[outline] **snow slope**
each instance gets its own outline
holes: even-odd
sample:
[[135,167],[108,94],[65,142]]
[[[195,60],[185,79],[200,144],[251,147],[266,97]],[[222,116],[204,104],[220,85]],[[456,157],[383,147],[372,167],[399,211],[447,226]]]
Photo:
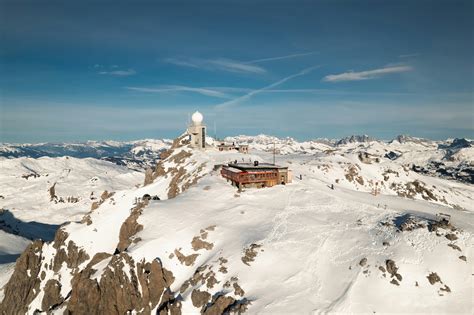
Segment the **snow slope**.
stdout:
[[[61,224],[67,221],[77,220],[90,210],[91,204],[106,190],[110,192],[131,187],[143,182],[143,173],[132,171],[124,167],[118,166],[112,163],[91,158],[81,159],[69,157],[60,157],[56,158],[44,157],[36,159],[23,157],[14,159],[0,158],[0,208],[7,209],[18,219],[24,221],[33,221],[51,224]],[[50,189],[54,184],[55,198],[51,198]]]
[[[71,221],[79,220],[89,211],[94,200],[100,199],[101,194],[106,190],[110,192],[135,186],[143,181],[143,174],[116,165],[112,163],[95,159],[80,159],[69,157],[60,157],[56,158],[44,157],[36,159],[23,157],[14,159],[0,158],[0,301],[3,296],[3,285],[7,282],[13,271],[14,262],[30,243],[32,239],[39,238],[46,240],[51,240],[60,224]],[[52,200],[49,190],[54,183],[56,199]],[[73,197],[78,199],[73,201],[67,197]],[[61,197],[65,202],[59,202]]]
[[[148,312],[175,308],[186,314],[207,312],[225,302],[227,310],[269,314],[364,313],[473,313],[472,297],[474,188],[470,185],[423,175],[407,169],[403,163],[381,158],[387,149],[374,142],[367,144],[350,143],[335,151],[308,154],[294,153],[278,156],[277,161],[302,177],[285,186],[237,191],[219,175],[218,165],[234,160],[246,159],[271,161],[271,153],[261,151],[249,156],[229,152],[223,153],[211,148],[204,152],[193,151],[185,145],[178,146],[156,167],[154,180],[146,186],[122,188],[87,215],[87,219],[64,226],[53,243],[40,244],[41,263],[23,270],[45,275],[40,278],[20,278],[20,269],[12,276],[28,284],[36,283],[39,289],[32,300],[25,299],[29,313],[39,310],[57,313],[89,307],[108,307],[93,300],[78,301],[76,296],[80,290],[94,290],[99,286],[102,300],[107,299],[120,309]],[[143,263],[158,263],[167,277],[160,298],[141,306],[140,301],[149,299],[150,280],[140,282]],[[453,225],[436,227],[434,223],[439,212],[451,215]],[[136,203],[145,194],[158,195],[162,200]],[[60,290],[59,298],[51,293],[48,283],[58,283]],[[61,249],[66,253],[65,261],[57,260]],[[88,269],[93,268],[90,278],[82,279]],[[10,298],[7,294],[3,304],[10,306]],[[151,279],[157,270],[151,269],[147,276]],[[132,297],[117,301],[118,296]],[[113,293],[105,288],[114,285]],[[49,303],[53,296],[57,303]]]

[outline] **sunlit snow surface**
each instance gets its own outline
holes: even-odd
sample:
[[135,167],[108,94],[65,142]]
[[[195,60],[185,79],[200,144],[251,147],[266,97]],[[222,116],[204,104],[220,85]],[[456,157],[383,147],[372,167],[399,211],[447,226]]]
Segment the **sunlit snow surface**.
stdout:
[[[227,273],[215,272],[219,283],[212,289],[206,289],[212,294],[222,290],[222,285],[232,277],[237,277],[247,299],[251,301],[248,313],[287,314],[304,314],[333,312],[358,313],[473,313],[472,290],[474,212],[474,189],[472,185],[418,174],[403,167],[410,160],[426,160],[442,154],[426,145],[396,143],[388,144],[376,143],[362,148],[357,144],[349,144],[335,152],[325,144],[303,152],[295,147],[276,157],[278,164],[289,166],[295,176],[292,184],[261,189],[246,189],[240,194],[214,170],[214,165],[242,159],[272,162],[272,145],[270,140],[263,151],[253,150],[251,155],[219,152],[212,148],[204,152],[197,152],[185,162],[186,171],[202,178],[196,184],[174,199],[165,200],[170,178],[159,178],[146,187],[133,187],[143,181],[143,175],[100,164],[87,165],[87,175],[76,175],[80,184],[73,184],[68,188],[62,173],[55,174],[61,194],[78,194],[86,200],[93,188],[87,179],[96,175],[103,184],[95,189],[99,192],[106,189],[116,191],[113,202],[107,201],[91,214],[92,225],[72,223],[65,227],[72,240],[92,257],[97,251],[113,253],[117,245],[121,224],[129,215],[135,199],[146,193],[160,196],[162,201],[151,201],[137,221],[145,227],[137,235],[141,240],[127,249],[136,261],[159,258],[176,279],[171,288],[175,292],[202,265],[218,266],[219,257],[227,259]],[[19,218],[29,221],[34,220],[51,223],[62,223],[70,217],[76,220],[90,209],[90,199],[76,208],[50,203],[47,189],[54,180],[46,179],[40,186],[29,188],[34,197],[26,200],[20,198],[23,186],[19,184],[10,190],[7,178],[3,177],[1,183],[10,198],[0,201]],[[400,232],[395,226],[382,225],[407,212],[425,222],[435,219],[438,212],[451,215],[458,239],[454,241],[423,228]],[[414,195],[412,199],[398,196],[391,184],[421,181],[438,199],[429,201],[423,193]],[[363,163],[358,158],[359,150],[381,156],[388,150],[405,151],[403,159],[392,161],[385,158],[369,164]],[[192,250],[191,239],[210,226],[216,227],[208,232],[207,241],[213,244],[213,249]],[[390,275],[379,270],[388,258],[395,261],[402,279],[398,285],[392,284]],[[192,266],[182,265],[172,253],[179,248],[184,255],[200,254]],[[252,244],[261,245],[253,262],[248,265],[241,260],[245,250]],[[452,292],[441,291],[441,283],[430,284],[426,276],[435,271]],[[357,176],[363,177],[363,183],[347,179],[346,174],[351,165],[358,165]],[[199,312],[192,306],[189,292],[183,295],[183,313]],[[375,182],[383,183],[377,196],[373,195]],[[32,310],[41,303],[41,294],[32,304]],[[66,162],[60,158],[52,164],[63,167]],[[458,245],[461,251],[448,247],[449,243]],[[368,261],[363,267],[359,263],[364,257]],[[12,170],[9,176],[17,176],[20,172]],[[10,264],[0,266],[4,269],[11,270]],[[472,161],[472,155],[467,150],[468,161]],[[0,285],[6,281],[7,276],[2,276]],[[42,285],[55,274],[47,276]],[[11,202],[11,196],[21,199]],[[71,168],[80,168],[81,162]],[[171,161],[166,167],[175,167]],[[466,257],[466,261],[459,259],[461,255]],[[227,294],[234,297],[232,289]]]

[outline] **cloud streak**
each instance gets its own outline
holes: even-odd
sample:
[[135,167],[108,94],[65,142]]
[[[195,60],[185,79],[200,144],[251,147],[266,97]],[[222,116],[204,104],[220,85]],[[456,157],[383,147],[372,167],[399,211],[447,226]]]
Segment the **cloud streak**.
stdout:
[[389,74],[407,72],[412,70],[413,68],[409,66],[402,65],[398,66],[392,66],[376,69],[366,71],[356,72],[351,71],[339,74],[328,75],[323,78],[323,81],[328,82],[357,81],[375,79]]
[[321,66],[314,66],[305,69],[299,72],[286,77],[279,80],[271,84],[259,89],[253,90],[243,95],[229,101],[224,102],[215,106],[216,109],[222,109],[227,108],[233,105],[237,105],[239,103],[267,90],[271,89],[284,83],[297,77],[305,75],[316,69]]
[[126,87],[126,89],[140,92],[153,93],[159,93],[180,92],[189,92],[196,93],[207,96],[229,99],[231,96],[219,91],[208,88],[199,88],[183,86],[175,85],[167,85],[156,88],[136,87]]
[[165,62],[179,66],[207,70],[216,70],[237,73],[263,74],[267,72],[267,70],[260,66],[256,65],[257,63],[296,58],[315,54],[316,52],[308,52],[306,53],[302,53],[273,57],[257,59],[244,62],[225,58],[209,59],[205,59],[191,58],[187,59],[177,58],[168,58],[164,60]]
[[318,53],[319,52],[307,52],[309,53],[304,53],[292,54],[283,56],[266,58],[258,59],[246,62],[246,64],[250,64],[263,62],[279,60],[288,59],[299,57],[301,57],[311,55]]
[[122,76],[129,76],[137,74],[135,73],[137,72],[133,69],[128,69],[126,70],[120,70],[106,71],[102,71],[98,72],[98,74],[103,75]]
[[165,62],[176,65],[186,67],[208,70],[217,70],[235,73],[241,73],[262,74],[266,73],[266,69],[259,66],[249,64],[229,59],[222,58],[214,59],[198,59],[194,58],[188,59],[166,58]]
[[409,54],[403,54],[399,55],[399,58],[408,58],[417,57],[421,54],[417,53],[413,53]]

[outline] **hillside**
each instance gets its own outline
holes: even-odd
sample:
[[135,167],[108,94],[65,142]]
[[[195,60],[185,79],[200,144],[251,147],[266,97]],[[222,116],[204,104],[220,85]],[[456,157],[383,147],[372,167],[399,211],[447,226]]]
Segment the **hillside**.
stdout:
[[68,156],[78,158],[91,158],[108,160],[119,165],[128,167],[137,170],[143,170],[152,165],[156,159],[158,159],[160,154],[169,147],[172,141],[166,139],[162,140],[147,139],[127,142],[109,141],[91,141],[75,143],[50,143],[28,144],[7,144],[9,143],[0,144],[0,157],[10,158],[27,157],[33,158],[48,157],[59,157]]
[[[177,139],[161,160],[140,179],[145,185],[135,186],[132,182],[110,188],[116,194],[104,196],[97,208],[84,203],[81,221],[72,222],[60,228],[52,242],[36,241],[31,243],[18,260],[11,277],[3,290],[4,298],[0,307],[0,312],[107,313],[195,313],[212,314],[249,312],[274,314],[343,312],[348,313],[472,313],[472,250],[474,189],[472,185],[414,171],[407,163],[424,163],[432,159],[443,159],[446,152],[435,144],[416,143],[352,142],[337,145],[317,143],[310,153],[300,143],[284,140],[278,145],[283,149],[277,157],[277,163],[290,166],[295,176],[293,183],[269,188],[236,190],[219,175],[219,165],[236,160],[272,161],[273,144],[261,138],[251,143],[251,155],[218,151],[212,148],[203,152],[190,150],[184,139]],[[451,224],[438,224],[438,212],[451,215]],[[161,200],[139,199],[145,195],[158,196]],[[384,156],[391,151],[401,155],[395,159]],[[26,218],[27,214],[20,210],[18,217]],[[115,174],[118,178],[135,174]],[[71,195],[70,189],[59,194]],[[471,156],[462,163],[472,163]]]

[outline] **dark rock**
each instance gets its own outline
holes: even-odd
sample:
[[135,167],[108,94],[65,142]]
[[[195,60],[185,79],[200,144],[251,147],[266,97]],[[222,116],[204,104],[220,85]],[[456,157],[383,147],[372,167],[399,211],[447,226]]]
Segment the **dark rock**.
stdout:
[[437,282],[441,282],[441,281],[440,277],[436,274],[438,273],[433,272],[431,273],[427,276],[427,278],[431,285],[433,285]]
[[42,310],[47,311],[51,310],[63,303],[64,299],[61,295],[61,285],[58,281],[54,279],[49,279],[51,280],[48,280],[43,290],[44,294],[42,302]]
[[396,276],[397,280],[401,282],[402,281],[402,277],[398,272],[396,275],[395,273],[395,278]]
[[211,294],[206,291],[201,291],[197,289],[195,289],[192,291],[191,298],[192,302],[195,307],[200,308],[208,303],[211,297]]
[[451,233],[450,234],[446,234],[445,236],[448,240],[453,241],[458,239],[458,238],[455,234]]
[[28,306],[33,300],[39,292],[40,279],[38,275],[41,267],[43,242],[40,240],[36,240],[28,246],[18,259],[16,263],[14,271],[4,290],[4,298],[0,306],[0,314],[25,314],[28,310]]
[[461,251],[461,248],[458,246],[454,244],[450,244],[446,245],[454,249],[455,250]]
[[72,292],[67,307],[68,314],[125,314],[131,310],[139,310],[147,315],[156,307],[170,309],[177,305],[169,286],[175,281],[172,273],[163,268],[157,259],[150,262],[141,261],[137,264],[126,252],[113,256],[103,270],[100,281],[90,279],[95,272],[94,265],[111,256],[105,252],[95,255],[85,269],[75,275],[72,280]]
[[389,274],[391,274],[392,277],[396,275],[398,270],[398,268],[393,260],[388,259],[387,261],[386,259],[386,269]]

